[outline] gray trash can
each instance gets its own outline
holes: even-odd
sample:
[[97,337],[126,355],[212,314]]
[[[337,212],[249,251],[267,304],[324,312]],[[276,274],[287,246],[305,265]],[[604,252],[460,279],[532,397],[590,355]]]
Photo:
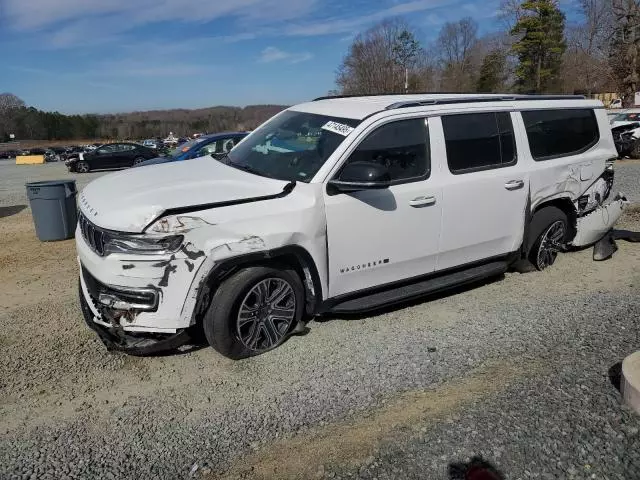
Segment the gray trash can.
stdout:
[[31,182],[26,184],[27,193],[30,203],[37,236],[40,241],[52,241],[69,239],[73,237],[77,222],[76,189],[75,180],[56,180],[54,181]]

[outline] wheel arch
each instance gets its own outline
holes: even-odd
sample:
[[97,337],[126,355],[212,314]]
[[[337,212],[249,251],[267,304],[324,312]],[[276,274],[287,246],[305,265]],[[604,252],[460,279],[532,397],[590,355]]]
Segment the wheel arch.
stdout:
[[577,232],[577,221],[578,215],[573,202],[569,197],[559,197],[540,202],[532,209],[529,203],[527,210],[527,216],[525,224],[525,233],[522,245],[521,252],[522,258],[526,258],[526,255],[536,239],[532,237],[530,230],[532,221],[537,212],[547,207],[555,207],[562,211],[568,218],[568,225],[570,230],[568,238],[573,239]]
[[299,275],[305,289],[305,314],[308,318],[315,313],[316,307],[323,299],[322,285],[317,267],[311,255],[304,247],[293,245],[270,250],[256,252],[228,258],[216,263],[213,267],[203,278],[198,289],[196,302],[194,310],[195,323],[200,323],[214,293],[224,280],[243,268],[251,266],[286,266],[295,270]]

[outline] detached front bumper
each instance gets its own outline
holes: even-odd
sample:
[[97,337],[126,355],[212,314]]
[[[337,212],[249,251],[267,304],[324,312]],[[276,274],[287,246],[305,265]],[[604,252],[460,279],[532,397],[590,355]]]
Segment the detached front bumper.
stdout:
[[611,203],[598,207],[593,211],[582,217],[578,218],[576,228],[576,235],[571,243],[576,247],[584,247],[594,244],[603,238],[614,226],[619,219],[627,205],[629,204],[625,196],[619,193]]
[[[108,350],[121,351],[134,356],[146,356],[175,349],[189,342],[191,338],[187,329],[178,330],[176,333],[170,334],[143,332],[126,332],[116,321],[112,324],[95,321],[103,315],[99,312],[101,305],[95,299],[100,293],[96,291],[94,295],[89,292],[87,286],[87,279],[88,275],[83,272],[79,284],[79,292],[80,304],[84,319],[89,328],[95,331]],[[127,297],[122,296],[118,299],[122,307],[127,301]],[[135,297],[128,297],[134,301],[128,303],[132,307],[141,306],[135,302]]]

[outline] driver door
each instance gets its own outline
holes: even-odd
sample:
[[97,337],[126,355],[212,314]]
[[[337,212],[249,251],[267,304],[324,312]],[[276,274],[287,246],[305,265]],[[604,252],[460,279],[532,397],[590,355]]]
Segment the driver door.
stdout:
[[[438,254],[442,206],[442,190],[436,179],[431,178],[430,138],[427,121],[423,118],[412,118],[377,125],[350,153],[346,162],[373,162],[386,166],[393,182],[389,189],[359,191],[354,193],[331,193],[325,189],[324,196],[328,235],[329,296],[333,297],[434,272]],[[340,169],[334,178],[340,179]]]
[[110,144],[108,145],[104,145],[97,150],[96,151],[95,162],[95,166],[92,165],[92,168],[105,169],[114,168],[116,165],[116,144]]

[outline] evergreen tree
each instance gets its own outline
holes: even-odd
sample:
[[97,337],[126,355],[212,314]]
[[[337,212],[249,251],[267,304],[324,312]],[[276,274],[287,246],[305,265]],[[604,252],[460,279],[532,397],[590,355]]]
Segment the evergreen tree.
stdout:
[[516,69],[517,86],[520,91],[540,93],[553,91],[559,88],[560,81],[559,74],[562,63],[562,56],[566,48],[564,32],[565,26],[565,16],[560,10],[555,0],[533,0],[523,2],[521,6],[522,14],[511,31],[511,35],[522,37],[514,43],[512,49],[518,58],[519,63]]
[[506,56],[504,52],[500,50],[493,50],[484,57],[480,70],[478,79],[476,85],[476,90],[480,93],[494,93],[503,90],[506,77]]

